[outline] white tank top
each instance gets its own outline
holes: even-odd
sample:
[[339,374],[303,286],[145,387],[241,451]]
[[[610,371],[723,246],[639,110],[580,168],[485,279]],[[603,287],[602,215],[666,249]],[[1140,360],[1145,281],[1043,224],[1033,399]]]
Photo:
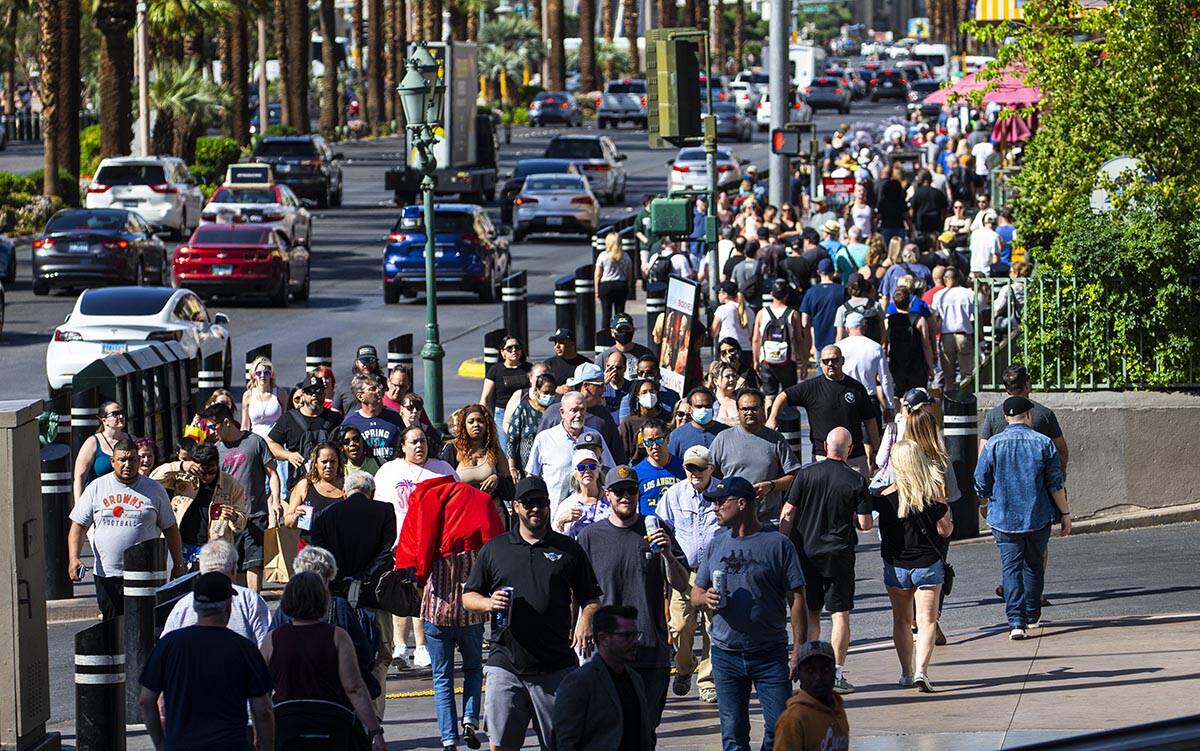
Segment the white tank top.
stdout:
[[279,400],[280,396],[280,390],[277,386],[270,398],[266,399],[261,398],[257,393],[252,393],[249,399],[248,408],[248,414],[251,424],[251,431],[265,438],[283,411]]

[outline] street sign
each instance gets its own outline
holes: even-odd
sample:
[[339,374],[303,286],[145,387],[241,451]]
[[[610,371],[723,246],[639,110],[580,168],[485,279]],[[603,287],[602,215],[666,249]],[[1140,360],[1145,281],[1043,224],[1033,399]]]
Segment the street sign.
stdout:
[[847,204],[852,199],[856,182],[853,176],[843,177],[823,177],[822,182],[825,200],[835,206],[841,206]]

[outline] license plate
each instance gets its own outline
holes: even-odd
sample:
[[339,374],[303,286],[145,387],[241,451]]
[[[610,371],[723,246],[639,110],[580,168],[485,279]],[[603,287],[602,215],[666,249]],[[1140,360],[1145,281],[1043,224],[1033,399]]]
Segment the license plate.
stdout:
[[90,244],[85,242],[71,242],[68,248],[70,253],[86,253],[90,251]]
[[120,200],[120,205],[124,207],[135,207],[139,206],[139,201],[135,200]]
[[250,215],[246,218],[249,222],[254,223],[262,222],[262,216],[258,215]]
[[127,345],[124,343],[101,343],[101,350],[102,354],[122,354],[127,352]]
[[279,164],[274,168],[279,172],[287,172],[291,170],[291,164]]
[[232,265],[214,265],[211,272],[215,275],[231,275],[233,270]]
[[562,217],[547,217],[547,224],[551,226],[557,226],[562,225],[564,221]]

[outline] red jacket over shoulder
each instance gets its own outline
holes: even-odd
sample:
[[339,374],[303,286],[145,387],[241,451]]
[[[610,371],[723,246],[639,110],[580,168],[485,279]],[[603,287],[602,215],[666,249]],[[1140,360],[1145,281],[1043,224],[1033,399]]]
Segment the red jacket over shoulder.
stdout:
[[429,575],[434,560],[463,552],[478,550],[489,540],[504,531],[495,503],[489,494],[447,476],[424,481],[417,485],[409,499],[409,506],[399,538],[395,563],[397,569],[414,568],[417,581],[423,583]]

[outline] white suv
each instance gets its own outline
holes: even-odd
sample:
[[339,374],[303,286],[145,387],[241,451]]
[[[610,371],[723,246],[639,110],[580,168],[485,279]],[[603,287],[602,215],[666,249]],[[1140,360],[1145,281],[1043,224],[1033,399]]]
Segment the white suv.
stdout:
[[190,173],[185,163],[177,157],[156,157],[143,158],[123,157],[106,159],[102,161],[87,191],[86,208],[125,208],[137,211],[146,222],[156,227],[170,230],[181,239],[199,224],[204,199],[195,179]]

